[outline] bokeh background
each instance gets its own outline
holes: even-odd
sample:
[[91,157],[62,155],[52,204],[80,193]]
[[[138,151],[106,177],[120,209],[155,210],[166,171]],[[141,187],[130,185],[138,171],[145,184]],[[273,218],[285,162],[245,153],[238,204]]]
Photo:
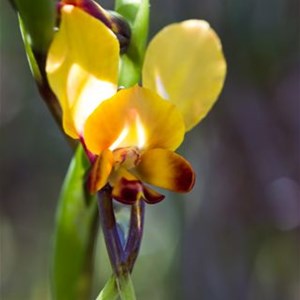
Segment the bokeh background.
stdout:
[[[197,173],[197,183],[192,193],[182,196],[169,194],[167,200],[155,206],[147,206],[146,229],[140,255],[133,276],[138,298],[142,300],[300,300],[300,92],[300,70],[299,43],[300,9],[298,0],[151,0],[151,36],[168,23],[191,18],[207,19],[220,35],[228,63],[228,76],[221,97],[208,117],[195,129],[187,135],[180,152],[191,161]],[[17,24],[17,18],[7,1],[2,0],[0,13],[1,25],[1,63],[0,168],[1,286],[0,300],[49,300],[49,269],[56,202],[64,175],[72,154],[39,96],[28,67]],[[95,293],[111,273],[100,234],[99,239]],[[103,6],[112,8],[112,1],[102,1]]]

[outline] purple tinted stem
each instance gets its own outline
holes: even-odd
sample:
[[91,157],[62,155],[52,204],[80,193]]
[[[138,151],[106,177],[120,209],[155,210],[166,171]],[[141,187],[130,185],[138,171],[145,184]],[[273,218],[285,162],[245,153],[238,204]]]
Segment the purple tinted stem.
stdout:
[[125,248],[126,264],[129,271],[130,271],[131,273],[138,255],[142,239],[143,233],[144,222],[145,202],[141,199],[133,204],[131,208],[130,224],[128,236]]
[[131,212],[129,230],[128,236],[125,248],[125,250],[123,249],[119,235],[112,202],[111,187],[108,185],[98,193],[98,204],[101,224],[109,257],[114,273],[118,276],[132,271],[139,252],[143,233],[144,219],[145,203],[141,200],[132,205]]
[[100,220],[103,232],[108,253],[113,270],[116,276],[120,276],[126,272],[128,272],[126,267],[124,263],[125,259],[125,254],[123,249],[121,243],[118,232],[113,208],[111,192],[112,191],[111,187],[107,185],[98,193],[98,205],[100,217]]

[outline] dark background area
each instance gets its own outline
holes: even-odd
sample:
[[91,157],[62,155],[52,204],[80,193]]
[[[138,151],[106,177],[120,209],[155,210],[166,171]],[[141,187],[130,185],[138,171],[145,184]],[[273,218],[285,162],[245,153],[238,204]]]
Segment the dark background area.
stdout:
[[[300,296],[300,118],[300,70],[299,43],[300,9],[298,0],[172,0],[152,0],[151,5],[150,37],[168,23],[194,18],[207,20],[221,37],[228,66],[228,74],[221,97],[206,119],[187,135],[184,143],[179,150],[192,163],[197,174],[197,181],[193,191],[185,196],[170,194],[162,204],[147,207],[146,230],[140,255],[133,276],[138,298],[142,300],[199,300],[298,300]],[[28,299],[33,300],[49,299],[49,272],[56,201],[72,153],[40,98],[30,73],[17,24],[17,18],[7,1],[2,1],[0,13],[1,25],[1,46],[0,167],[1,299],[10,300]],[[97,250],[95,291],[99,290],[110,271],[101,236]],[[112,1],[101,1],[104,7],[112,8]]]

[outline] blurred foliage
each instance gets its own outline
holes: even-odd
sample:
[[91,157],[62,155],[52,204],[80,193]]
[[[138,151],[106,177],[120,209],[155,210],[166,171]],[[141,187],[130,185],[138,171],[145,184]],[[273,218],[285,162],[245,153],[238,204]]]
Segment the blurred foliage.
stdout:
[[92,273],[94,262],[94,246],[98,230],[98,218],[97,200],[95,197],[87,195],[84,184],[86,180],[86,173],[89,167],[89,163],[84,151],[81,146],[79,146],[71,162],[65,178],[59,199],[56,215],[53,255],[53,263],[51,273],[53,298],[59,300],[68,300],[85,299],[90,297],[90,293],[92,278]]
[[[161,204],[147,207],[145,233],[140,256],[133,275],[138,299],[149,300],[187,299],[224,300],[297,300],[299,295],[300,171],[300,154],[299,85],[300,75],[299,40],[300,12],[298,0],[223,0],[205,0],[201,1],[185,0],[151,0],[151,36],[168,23],[190,18],[202,18],[208,20],[220,35],[228,62],[228,77],[220,100],[204,122],[195,130],[188,134],[181,151],[192,163],[197,173],[197,182],[193,192],[186,196],[179,197],[170,194]],[[1,114],[0,118],[1,150],[0,208],[1,242],[1,296],[6,300],[28,299],[32,300],[49,299],[49,266],[56,201],[71,154],[37,93],[27,64],[16,17],[8,3],[3,2],[0,9],[1,31]],[[98,256],[96,264],[99,272],[95,281],[95,295],[111,272],[107,259]],[[103,6],[113,8],[113,1],[100,1]],[[102,237],[99,237],[99,253],[103,247]]]
[[55,2],[51,0],[41,0],[37,1],[33,0],[10,0],[16,8],[23,22],[23,25],[27,32],[29,36],[28,40],[33,50],[39,53],[45,53],[48,48],[53,36],[53,28],[55,24]]

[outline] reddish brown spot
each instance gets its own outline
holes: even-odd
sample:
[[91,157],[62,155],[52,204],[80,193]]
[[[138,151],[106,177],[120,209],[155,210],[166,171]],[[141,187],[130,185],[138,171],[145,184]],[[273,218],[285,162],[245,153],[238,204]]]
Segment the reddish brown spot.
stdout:
[[139,199],[141,190],[142,190],[142,184],[140,181],[136,180],[131,180],[131,181],[124,178],[122,178],[119,183],[119,187],[116,192],[116,189],[113,190],[113,195],[114,199],[122,203],[131,205],[132,204]]
[[117,16],[111,12],[110,13],[101,7],[99,4],[92,0],[62,0],[56,5],[59,17],[61,9],[64,5],[72,5],[80,8],[87,13],[92,16],[104,23],[108,28],[112,30],[118,39],[120,44],[120,49],[121,53],[125,53],[129,45],[130,40],[131,36],[131,30],[128,24],[124,18],[119,15]]
[[177,175],[174,180],[175,182],[174,183],[177,189],[176,190],[176,191],[181,192],[189,192],[193,187],[195,183],[195,174],[190,164],[186,161],[185,162],[185,163],[180,165],[180,174],[178,171],[178,175]]
[[110,19],[110,15],[99,5],[95,2],[91,0],[63,0],[58,3],[58,12],[65,5],[72,5],[80,8],[87,13],[103,22],[108,28],[112,29],[112,24]]
[[99,156],[97,156],[92,166],[88,177],[87,186],[90,193],[93,194],[97,192],[97,183],[99,180],[100,171],[99,173],[101,157]]
[[145,203],[146,202],[150,204],[155,204],[161,201],[165,198],[165,196],[153,190],[152,190],[144,185],[143,186],[143,191]]

